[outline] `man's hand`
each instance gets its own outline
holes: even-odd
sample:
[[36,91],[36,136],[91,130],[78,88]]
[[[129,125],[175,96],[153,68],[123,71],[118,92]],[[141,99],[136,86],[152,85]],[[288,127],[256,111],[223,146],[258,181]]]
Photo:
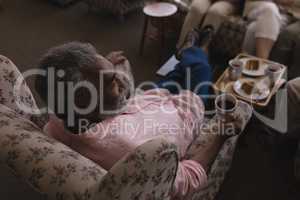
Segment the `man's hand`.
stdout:
[[245,125],[245,123],[240,115],[236,114],[234,115],[230,116],[227,116],[227,120],[225,122],[222,120],[218,119],[218,117],[216,117],[216,121],[214,122],[218,125],[215,126],[214,133],[219,134],[225,136],[230,136],[238,134],[244,129]]
[[125,52],[121,51],[116,51],[109,53],[106,57],[112,64],[117,65],[122,63],[127,60],[125,56],[123,56],[123,53]]

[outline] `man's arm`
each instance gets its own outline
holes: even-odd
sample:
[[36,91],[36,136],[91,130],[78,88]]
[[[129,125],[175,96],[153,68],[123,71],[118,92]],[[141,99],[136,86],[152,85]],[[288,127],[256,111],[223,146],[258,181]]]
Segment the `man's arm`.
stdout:
[[236,134],[240,133],[240,128],[238,128],[242,123],[237,118],[235,122],[223,123],[215,118],[209,121],[209,122],[204,124],[201,128],[200,133],[191,145],[188,151],[187,158],[199,162],[207,172],[214,161],[220,150],[223,144],[227,138]]
[[218,128],[217,121],[214,119],[208,122],[208,126],[201,128],[201,133],[195,140],[188,151],[193,153],[185,156],[179,163],[177,174],[174,185],[174,192],[175,196],[181,197],[186,195],[186,194],[194,192],[206,186],[207,180],[207,173],[211,165],[214,161],[222,146],[227,137],[228,136],[222,136],[225,134],[224,130],[228,130],[230,124],[222,125],[226,128]]
[[239,105],[236,111],[236,113],[230,121],[224,122],[219,121],[216,117],[208,121],[208,120],[203,122],[200,128],[199,134],[196,137],[188,149],[186,154],[185,159],[189,159],[194,160],[198,162],[207,170],[208,170],[218,154],[223,144],[227,138],[239,134],[244,130],[252,115],[252,110],[251,106],[243,102],[239,102]]

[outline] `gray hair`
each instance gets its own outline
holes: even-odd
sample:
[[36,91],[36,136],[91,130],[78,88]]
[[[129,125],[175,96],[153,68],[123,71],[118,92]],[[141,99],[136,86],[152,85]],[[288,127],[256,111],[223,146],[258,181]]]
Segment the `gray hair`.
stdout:
[[[39,68],[46,71],[50,68],[54,69],[56,74],[60,70],[64,70],[65,76],[63,77],[59,77],[55,76],[55,82],[60,81],[68,82],[66,81],[79,82],[82,78],[82,74],[80,68],[84,67],[93,66],[97,66],[97,57],[96,59],[97,52],[95,48],[91,44],[78,42],[71,42],[58,46],[54,47],[48,50],[41,58],[38,65]],[[41,97],[43,101],[47,102],[48,96],[47,98],[48,90],[48,72],[47,76],[42,78],[42,77],[37,78],[36,81],[35,87],[37,91]]]
[[[101,70],[97,57],[98,54],[97,51],[91,44],[78,42],[71,42],[66,44],[65,44],[49,49],[45,55],[41,57],[39,64],[39,68],[49,72],[48,69],[53,68],[56,75],[59,70],[63,70],[65,76],[59,77],[55,75],[54,86],[54,93],[57,98],[57,82],[72,82],[75,84],[86,79],[87,77],[83,75],[81,69],[95,67]],[[48,104],[48,74],[45,76],[41,76],[36,78],[35,87],[42,99],[44,101]],[[57,114],[57,116],[65,121],[67,121],[68,116],[67,113],[61,114],[56,112],[58,104],[62,105],[63,103],[65,108],[67,108],[68,102],[67,98],[64,98],[66,102],[59,102],[56,98],[54,108],[50,108]],[[105,93],[105,98],[108,98],[111,105],[107,105],[111,108],[119,108],[121,105],[114,105],[119,103],[119,98],[123,97],[111,97]],[[78,97],[85,100],[87,99],[79,95]],[[82,93],[88,97],[90,95],[86,95],[86,90]],[[77,118],[83,117],[78,114]],[[72,131],[77,131],[76,127]]]
[[66,74],[65,78],[71,81],[75,81],[81,76],[80,68],[89,67],[98,65],[96,55],[98,54],[96,49],[92,45],[88,43],[75,42],[71,42],[49,49],[48,51],[40,60],[39,67],[43,69],[47,69],[51,67],[64,70]]

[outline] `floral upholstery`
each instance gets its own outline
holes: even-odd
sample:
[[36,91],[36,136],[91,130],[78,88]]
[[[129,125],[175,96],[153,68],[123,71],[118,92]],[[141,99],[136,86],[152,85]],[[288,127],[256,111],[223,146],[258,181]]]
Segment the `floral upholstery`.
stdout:
[[172,187],[177,169],[177,157],[176,148],[172,145],[167,143],[161,139],[154,140],[143,145],[130,154],[126,156],[120,161],[108,172],[96,164],[60,143],[42,134],[37,126],[28,120],[23,118],[19,114],[0,104],[0,143],[1,147],[0,157],[0,161],[8,166],[16,175],[25,180],[38,192],[45,195],[50,199],[60,200],[97,199],[168,199],[169,193]]
[[[161,140],[153,140],[136,149],[135,152],[126,156],[121,160],[110,170],[106,176],[107,177],[100,185],[99,190],[102,194],[100,199],[132,199],[167,200],[170,198],[170,194],[177,171],[177,162],[178,164],[176,149],[175,145],[170,144]],[[101,191],[106,190],[106,193]]]
[[226,176],[226,175],[230,168],[236,145],[238,140],[238,136],[234,136],[234,137],[229,138],[224,144],[216,159],[211,168],[208,174],[208,183],[206,187],[202,190],[194,194],[192,194],[187,198],[185,199],[198,200],[214,200],[218,193]]
[[104,10],[112,13],[113,14],[120,16],[122,16],[131,11],[142,7],[144,4],[144,0],[84,0],[84,2],[86,2],[92,10],[99,11]]
[[[211,167],[208,173],[208,183],[206,187],[200,191],[189,195],[186,199],[188,200],[192,199],[193,200],[214,200],[220,189],[222,184],[225,179],[226,175],[230,168],[237,143],[239,137],[245,128],[250,119],[252,115],[252,108],[246,103],[239,101],[238,109],[236,112],[238,118],[241,123],[240,124],[237,135],[230,137],[226,140]],[[191,156],[199,151],[198,148],[201,148],[201,145],[207,142],[200,137],[198,137],[194,142],[189,149],[188,156]],[[214,118],[206,122],[211,127],[216,125],[216,119]],[[201,131],[207,131],[206,129]],[[212,128],[208,130],[213,130]]]
[[[0,142],[1,149],[0,154],[0,164],[9,167],[15,175],[30,185],[35,191],[51,200],[69,200],[126,199],[168,200],[176,174],[178,161],[175,146],[159,138],[144,144],[126,156],[113,166],[108,172],[88,159],[75,152],[69,148],[42,133],[41,129],[44,121],[40,119],[40,114],[37,109],[34,99],[30,91],[17,68],[11,61],[3,56],[0,56]],[[208,186],[203,190],[189,195],[187,199],[204,200],[210,200],[214,199],[230,167],[238,137],[238,135],[227,139],[211,168],[208,174]],[[241,129],[243,130],[245,124],[249,119],[251,115],[251,111],[247,104],[241,103],[239,112],[244,123]],[[190,147],[190,155],[197,152],[197,147],[203,142],[199,136]],[[32,114],[26,114],[20,109],[18,105],[26,105],[31,108]],[[19,81],[21,84],[21,89],[15,94],[14,87]],[[214,123],[213,119],[207,123]]]
[[42,134],[40,129],[34,124],[3,105],[0,105],[0,143],[1,145],[0,160],[12,169],[15,174],[28,182],[35,189],[41,193],[47,195],[52,199],[73,199],[81,197],[85,195],[95,195],[100,181],[106,173],[106,171],[89,160],[81,156],[77,153],[52,139]]
[[[16,66],[14,65],[12,61],[5,57],[0,55],[0,71],[1,69],[0,76],[0,103],[8,107],[16,112],[20,114],[25,118],[34,121],[38,124],[44,126],[39,122],[35,121],[39,119],[39,110],[34,99],[31,92],[19,71],[18,71]],[[23,113],[26,108],[28,109],[28,113]],[[20,109],[20,107],[25,107],[23,106],[27,107],[23,109]]]
[[[16,67],[10,60],[3,56],[0,56],[0,140],[1,151],[0,152],[0,164],[9,167],[16,176],[25,181],[39,193],[51,200],[72,200],[111,199],[168,199],[168,197],[174,181],[177,169],[177,155],[175,146],[166,142],[159,138],[144,144],[131,153],[127,155],[121,160],[108,172],[93,162],[60,143],[42,133],[41,127],[34,123],[32,119],[36,120],[40,116],[40,112],[34,112],[37,107],[30,91]],[[19,105],[25,105],[33,112],[30,114],[25,114]],[[20,81],[20,91],[15,91],[17,82]]]

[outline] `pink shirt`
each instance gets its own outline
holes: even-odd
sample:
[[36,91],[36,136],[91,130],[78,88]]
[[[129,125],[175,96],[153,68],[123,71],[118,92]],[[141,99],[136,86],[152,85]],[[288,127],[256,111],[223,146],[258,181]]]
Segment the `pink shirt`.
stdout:
[[[99,164],[102,167],[108,170],[119,160],[126,154],[132,151],[138,146],[148,141],[160,136],[177,145],[179,150],[179,157],[183,158],[198,129],[194,128],[202,122],[204,114],[204,107],[200,98],[196,95],[188,91],[184,91],[178,95],[172,95],[167,90],[159,89],[147,91],[130,99],[124,111],[119,115],[101,122],[94,127],[88,130],[86,133],[77,135],[66,132],[61,122],[54,118],[50,118],[49,122],[45,127],[45,131],[53,137],[85,156]],[[203,187],[206,182],[207,177],[204,169],[197,161],[180,159],[174,187],[174,194],[181,195],[185,195],[190,190],[194,190]]]

